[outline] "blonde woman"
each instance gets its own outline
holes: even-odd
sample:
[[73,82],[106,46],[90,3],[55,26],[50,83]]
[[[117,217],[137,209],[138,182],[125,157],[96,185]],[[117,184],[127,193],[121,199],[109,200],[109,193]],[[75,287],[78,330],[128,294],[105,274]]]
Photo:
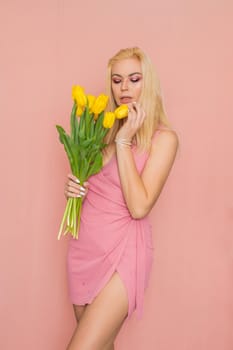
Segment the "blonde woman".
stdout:
[[153,258],[153,248],[151,228],[147,216],[158,199],[174,162],[178,146],[178,138],[176,132],[172,130],[165,115],[157,76],[149,59],[141,49],[135,47],[121,50],[109,60],[107,71],[107,93],[110,97],[109,109],[113,110],[121,104],[127,104],[129,108],[128,118],[118,121],[106,137],[107,146],[103,154],[103,169],[97,174],[93,176],[81,187],[74,175],[69,175],[65,188],[65,197],[85,196],[83,206],[80,231],[78,240],[70,239],[68,250],[68,276],[70,296],[77,321],[77,326],[66,350],[113,350],[115,339],[125,319],[129,318],[135,309],[140,319],[143,312],[143,298],[149,279]]

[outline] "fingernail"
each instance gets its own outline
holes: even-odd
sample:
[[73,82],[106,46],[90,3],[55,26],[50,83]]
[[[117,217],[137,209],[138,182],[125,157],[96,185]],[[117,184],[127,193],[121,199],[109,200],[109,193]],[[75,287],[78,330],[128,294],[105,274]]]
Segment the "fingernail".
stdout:
[[79,194],[75,196],[79,198],[81,197],[83,197]]
[[80,190],[85,191],[85,188],[82,186],[80,186]]
[[75,180],[79,185],[80,182],[78,178],[76,178]]
[[80,191],[81,196],[82,195],[85,195],[85,191]]

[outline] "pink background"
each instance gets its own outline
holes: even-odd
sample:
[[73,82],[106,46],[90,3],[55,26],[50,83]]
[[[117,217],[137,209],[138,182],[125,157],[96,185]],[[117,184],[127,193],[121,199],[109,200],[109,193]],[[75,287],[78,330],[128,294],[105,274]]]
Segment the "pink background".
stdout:
[[233,106],[232,99],[233,65],[233,2],[225,0],[166,0],[158,2],[151,0],[136,2],[131,0],[67,1],[58,0],[18,1],[2,0],[0,4],[1,73],[0,77],[1,129],[1,216],[0,265],[0,349],[64,350],[75,324],[72,308],[68,300],[65,269],[66,239],[55,240],[65,204],[63,185],[69,169],[64,151],[58,140],[55,124],[60,124],[68,128],[72,102],[70,97],[71,85],[78,84],[85,86],[87,91],[96,94],[104,91],[105,68],[108,58],[122,47],[137,45],[143,48],[152,58],[160,77],[168,115],[179,136],[180,147],[175,165],[159,200],[151,214],[154,230],[155,259],[150,284],[145,297],[145,312],[142,322],[134,317],[122,330],[117,339],[117,349],[180,350],[233,350],[233,246],[232,229],[233,215],[232,192]]

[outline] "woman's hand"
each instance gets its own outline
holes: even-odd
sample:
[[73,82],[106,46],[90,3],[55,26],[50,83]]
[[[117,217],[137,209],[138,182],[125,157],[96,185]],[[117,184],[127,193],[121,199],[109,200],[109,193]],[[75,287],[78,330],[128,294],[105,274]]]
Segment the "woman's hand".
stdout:
[[146,116],[145,112],[142,108],[139,103],[135,102],[131,103],[133,104],[128,105],[129,110],[128,117],[126,121],[120,129],[117,134],[117,138],[119,139],[132,140],[133,137],[140,128],[142,125],[144,121]]
[[83,186],[80,185],[80,181],[74,175],[70,174],[68,174],[68,178],[65,184],[65,188],[64,193],[67,199],[71,197],[75,198],[80,197],[86,198],[85,197],[87,194],[88,190],[88,186],[89,186],[88,182],[84,182]]

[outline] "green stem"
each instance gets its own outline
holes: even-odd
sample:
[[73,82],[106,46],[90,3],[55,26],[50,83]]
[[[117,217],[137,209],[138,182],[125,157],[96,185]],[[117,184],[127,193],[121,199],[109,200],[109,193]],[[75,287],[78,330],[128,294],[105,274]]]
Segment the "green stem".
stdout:
[[73,207],[73,198],[71,198],[71,205],[69,211],[68,218],[69,216],[69,222],[68,224],[70,227],[72,231],[73,223],[73,214],[72,216],[73,210],[72,211]]
[[60,240],[64,227],[64,224],[69,212],[69,210],[71,203],[71,199],[69,198],[67,202],[65,210],[63,216],[59,231],[58,236],[58,240]]
[[82,198],[80,198],[79,202],[78,200],[77,211],[77,229],[75,234],[75,238],[78,239],[78,236],[80,224],[81,215],[82,203]]
[[73,202],[73,209],[72,213],[73,219],[73,228],[72,232],[73,230],[72,234],[73,233],[72,235],[74,238],[77,227],[77,214],[76,210],[78,198],[75,198]]

